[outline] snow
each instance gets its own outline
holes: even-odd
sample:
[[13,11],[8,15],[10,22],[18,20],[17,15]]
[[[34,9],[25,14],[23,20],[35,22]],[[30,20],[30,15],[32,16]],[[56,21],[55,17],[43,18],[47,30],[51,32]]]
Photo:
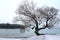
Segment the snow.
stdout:
[[0,38],[0,40],[60,40],[60,35],[42,35],[40,36],[34,36],[27,38]]
[[0,38],[0,40],[20,40],[22,39],[18,39],[6,38]]
[[45,40],[60,40],[60,36],[58,35],[46,35],[45,38]]

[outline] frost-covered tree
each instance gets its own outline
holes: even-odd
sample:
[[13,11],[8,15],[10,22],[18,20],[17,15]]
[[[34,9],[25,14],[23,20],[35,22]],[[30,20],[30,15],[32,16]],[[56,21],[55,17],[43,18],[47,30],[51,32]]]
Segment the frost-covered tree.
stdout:
[[[16,14],[19,14],[17,15],[19,16],[15,17],[14,21],[15,20],[14,22],[18,22],[18,21],[22,22],[22,25],[26,26],[23,28],[27,28],[28,27],[32,29],[32,30],[35,29],[35,31],[34,31],[36,35],[40,35],[39,30],[45,29],[46,28],[50,28],[48,29],[52,28],[57,21],[57,17],[56,16],[58,12],[58,9],[57,9],[53,7],[43,6],[39,8],[36,6],[37,5],[32,2],[26,1],[20,5],[16,12]],[[43,24],[41,28],[39,25]],[[33,26],[32,28],[30,27]]]

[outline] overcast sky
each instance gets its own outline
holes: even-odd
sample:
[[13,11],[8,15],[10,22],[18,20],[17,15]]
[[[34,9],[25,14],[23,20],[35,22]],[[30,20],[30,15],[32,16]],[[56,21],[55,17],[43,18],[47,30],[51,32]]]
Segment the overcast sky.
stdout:
[[[16,16],[15,11],[17,7],[18,7],[21,2],[22,5],[21,0],[0,0],[0,23],[12,23],[13,18]],[[60,4],[60,0],[33,0],[38,3],[36,4],[41,7],[41,6],[45,5],[50,6],[52,6],[56,8],[60,9],[60,5],[58,4]]]

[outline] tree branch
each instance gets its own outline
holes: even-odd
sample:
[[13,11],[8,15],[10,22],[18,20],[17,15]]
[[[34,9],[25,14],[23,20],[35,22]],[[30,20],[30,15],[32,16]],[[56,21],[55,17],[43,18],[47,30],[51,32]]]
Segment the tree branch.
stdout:
[[48,18],[46,21],[46,25],[45,25],[41,28],[37,29],[39,30],[44,29],[47,27],[48,27],[48,20],[49,22]]
[[38,31],[42,29],[45,29],[46,27],[47,26],[40,28],[39,27]]

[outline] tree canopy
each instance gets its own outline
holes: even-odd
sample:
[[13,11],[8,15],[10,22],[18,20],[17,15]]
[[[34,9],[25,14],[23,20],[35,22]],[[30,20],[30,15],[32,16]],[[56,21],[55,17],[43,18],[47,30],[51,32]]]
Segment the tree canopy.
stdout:
[[[18,16],[14,18],[14,22],[22,21],[24,23],[21,25],[27,26],[25,28],[29,27],[29,28],[34,29],[35,29],[35,31],[36,35],[40,35],[39,32],[39,30],[47,28],[51,29],[49,28],[51,28],[56,24],[54,23],[59,22],[56,20],[58,20],[56,16],[58,13],[58,9],[57,9],[53,7],[44,6],[40,7],[40,8],[36,6],[37,5],[32,2],[25,1],[24,3],[20,5],[16,12],[17,15],[18,13]],[[40,28],[39,24],[40,26],[42,24],[44,25]],[[34,27],[31,28],[32,25]]]

